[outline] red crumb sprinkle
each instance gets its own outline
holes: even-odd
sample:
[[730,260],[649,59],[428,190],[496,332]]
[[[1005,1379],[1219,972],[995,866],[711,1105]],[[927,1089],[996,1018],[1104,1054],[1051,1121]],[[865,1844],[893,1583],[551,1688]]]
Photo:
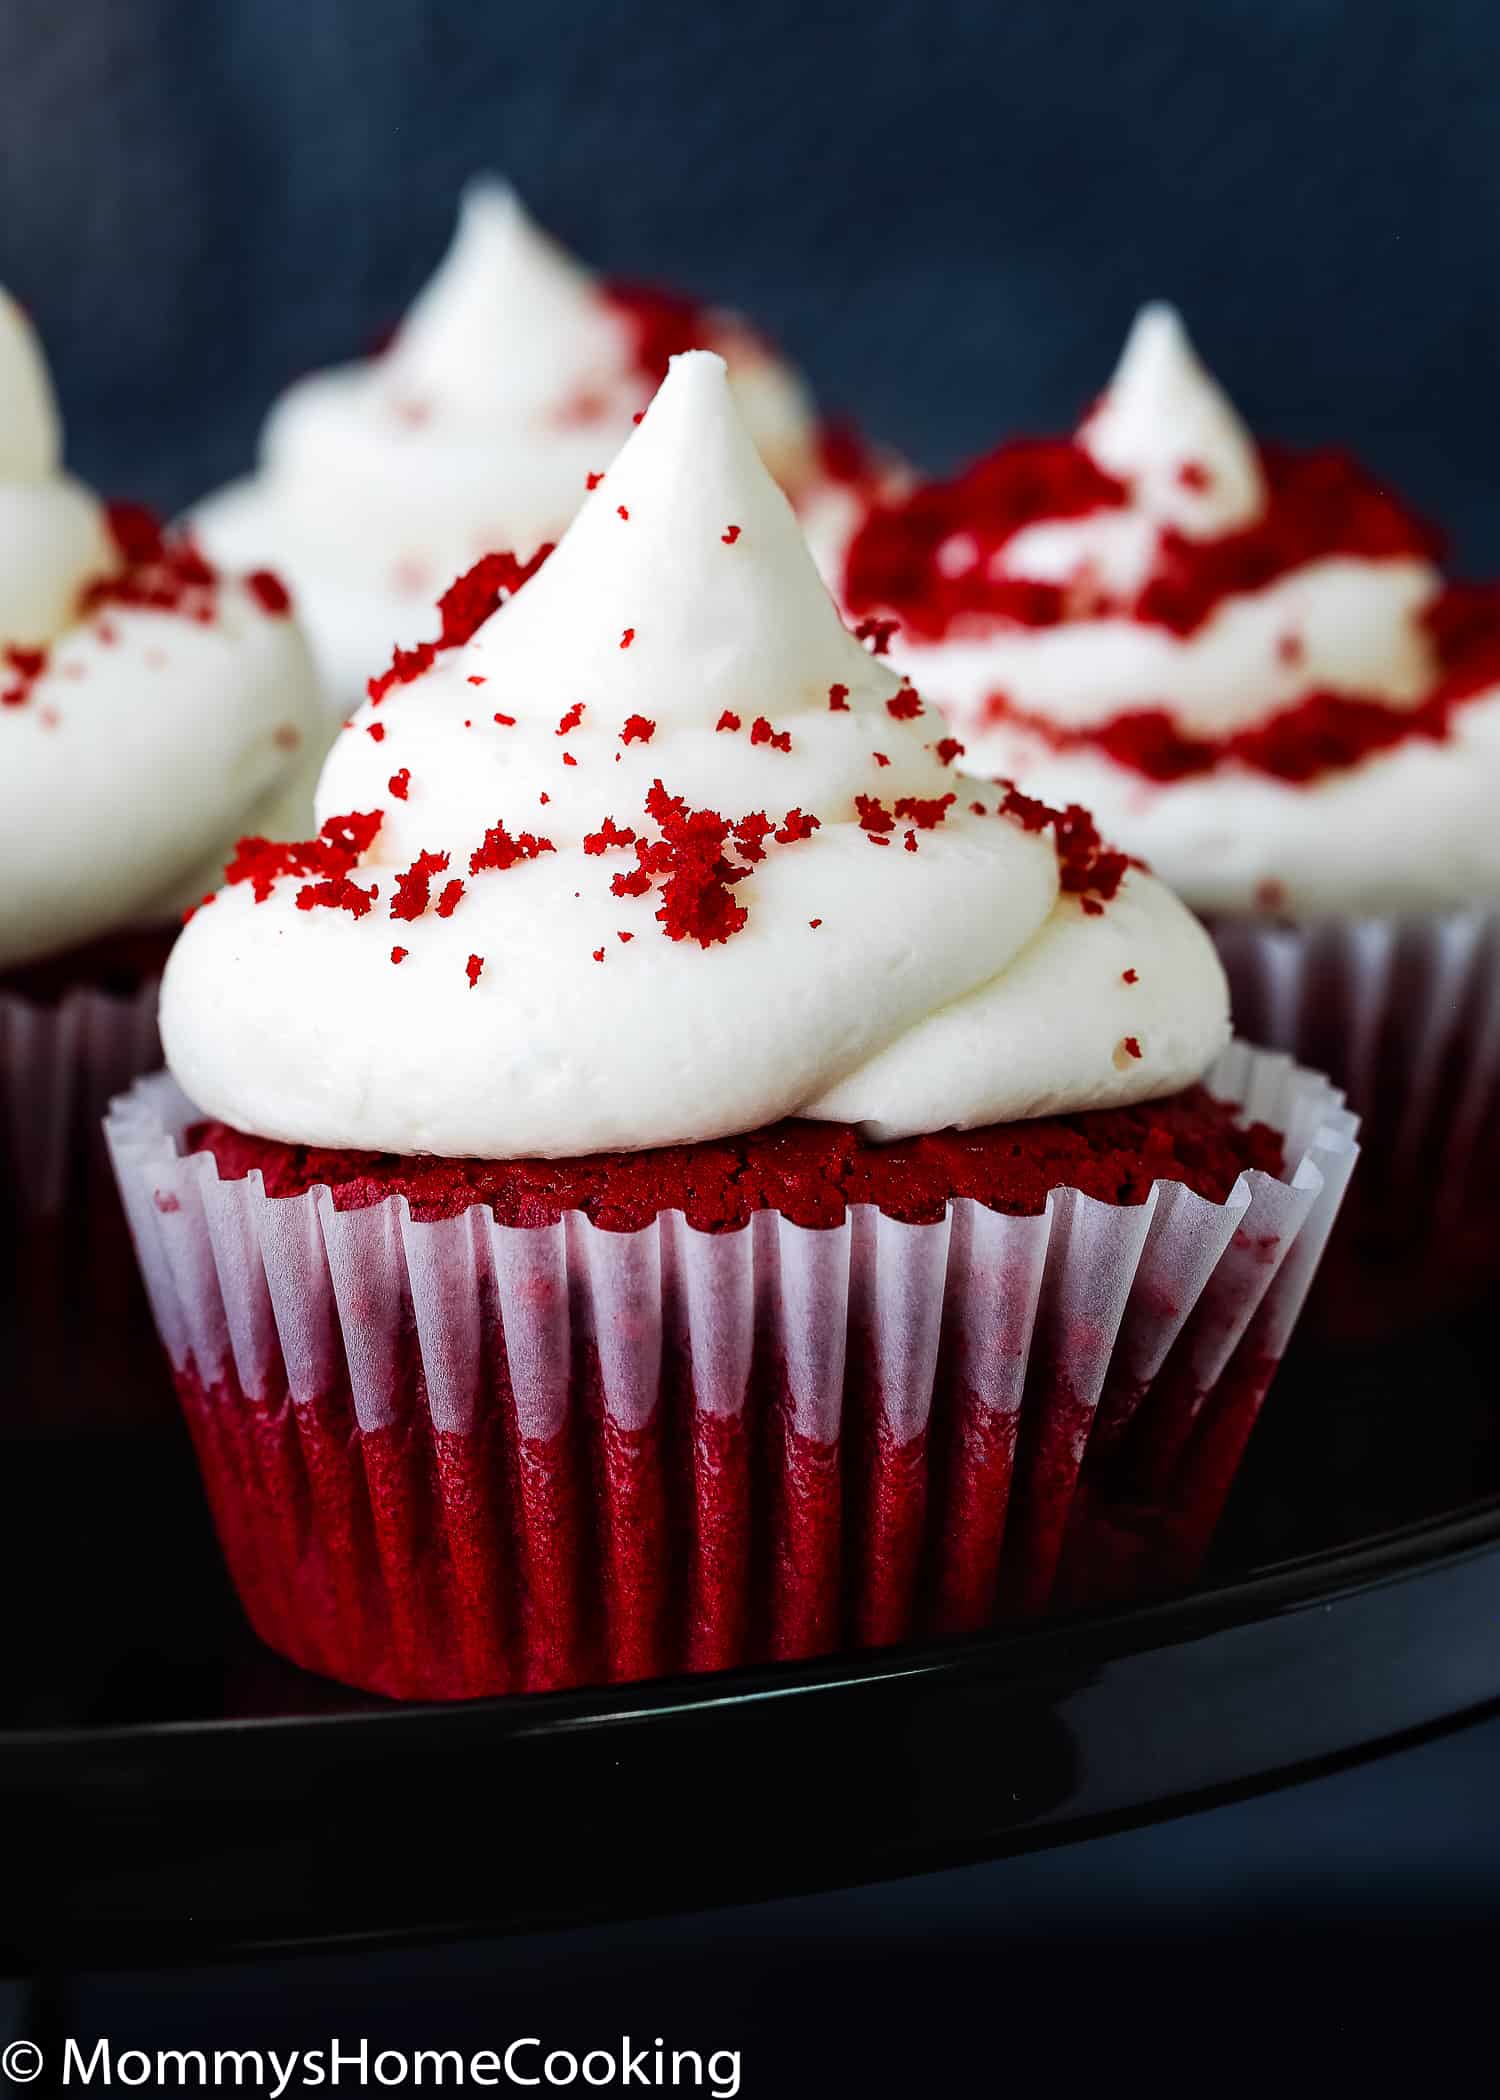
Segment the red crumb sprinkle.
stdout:
[[[1104,472],[1073,440],[1009,443],[947,483],[929,483],[894,501],[873,504],[848,552],[842,596],[853,611],[894,611],[908,632],[933,640],[979,618],[1039,628],[1078,616],[1068,582],[1044,583],[1008,575],[998,556],[1008,541],[1032,524],[1122,509],[1131,501],[1128,485]],[[1206,540],[1167,530],[1151,575],[1132,597],[1094,593],[1087,616],[1123,616],[1190,634],[1231,593],[1257,590],[1306,563],[1337,555],[1380,560],[1401,556],[1439,559],[1442,538],[1346,455],[1330,451],[1300,453],[1269,444],[1258,448],[1267,504],[1247,528]],[[958,535],[973,544],[974,558],[955,569],[942,553]],[[1200,486],[1201,463],[1188,461],[1178,476],[1186,487]]]
[[592,951],[592,959],[597,963],[602,963],[605,958],[605,949],[602,947]]
[[466,681],[473,686],[481,686],[488,681],[485,674],[469,674]]
[[549,805],[551,797],[546,791],[539,794],[539,803],[542,805]]
[[390,960],[393,965],[398,965],[406,959],[409,951],[404,946],[394,945],[390,952]]
[[484,958],[476,954],[470,954],[466,964],[466,975],[470,989],[476,986],[484,966]]
[[741,724],[741,716],[727,709],[721,713],[716,725],[716,731],[721,732],[728,731],[732,732],[740,730]]
[[617,939],[623,944],[631,942],[635,935],[630,931],[622,930],[617,930]]
[[985,805],[981,802],[975,801],[969,805],[970,812],[977,816],[984,816],[986,813]]
[[849,712],[848,701],[849,687],[841,683],[833,683],[829,689],[829,703],[830,711],[839,712]]
[[925,797],[908,796],[898,798],[894,804],[895,816],[913,822],[919,829],[932,830],[944,822],[948,811],[956,801],[956,795],[950,792],[940,797]]
[[591,492],[597,488],[603,481],[605,477],[603,472],[590,472],[586,478],[586,489]]
[[599,831],[585,835],[582,843],[585,854],[600,855],[611,848],[627,846],[634,843],[637,835],[632,828],[619,826],[612,817],[606,816]]
[[409,768],[403,767],[391,776],[388,782],[389,791],[395,799],[406,801],[409,795],[410,777]]
[[887,712],[896,720],[912,720],[921,715],[924,710],[920,695],[913,689],[907,686],[886,702]]
[[190,922],[199,910],[215,902],[215,892],[205,892],[196,903],[186,908],[181,915],[181,923],[185,925]]
[[810,837],[814,831],[821,828],[818,817],[803,813],[798,807],[787,812],[782,825],[774,834],[777,843],[790,844]]
[[562,716],[554,733],[560,737],[565,736],[580,724],[585,710],[584,702],[575,702]]
[[853,630],[856,639],[869,645],[872,654],[879,656],[886,654],[890,643],[900,624],[896,619],[872,617],[860,621]]
[[887,755],[879,751],[875,751],[871,754],[877,765],[884,769],[892,763]]
[[622,504],[617,507],[617,515],[623,520],[628,521],[630,514],[628,508]]
[[438,916],[445,919],[451,916],[465,892],[465,885],[461,878],[454,877],[445,885],[437,900],[436,909]]
[[914,830],[908,829],[904,835],[904,845],[906,851],[914,853],[919,850],[916,836]]
[[[548,542],[524,565],[512,554],[503,552],[486,555],[455,581],[439,600],[440,634],[435,641],[418,643],[410,649],[396,648],[389,669],[368,681],[367,694],[376,705],[392,687],[413,682],[429,668],[441,650],[457,647],[468,641],[489,616],[539,570],[553,549]],[[470,683],[484,683],[482,676],[473,676]]]
[[808,923],[811,929],[815,930],[822,926],[823,921],[821,917],[810,919]]
[[730,524],[721,536],[724,544],[733,545],[741,535],[741,527],[736,524]]
[[1051,826],[1058,859],[1061,891],[1079,896],[1086,915],[1098,915],[1106,902],[1115,896],[1131,862],[1125,854],[1104,846],[1090,815],[1077,804],[1060,810],[1022,793],[1007,781],[994,783],[1003,795],[996,813],[1033,834]]
[[251,572],[245,578],[246,587],[265,611],[272,616],[287,616],[291,608],[291,596],[281,580],[273,571],[261,568]]
[[45,648],[25,648],[15,645],[7,645],[0,649],[0,666],[10,675],[9,681],[0,691],[0,705],[18,707],[28,700],[32,688],[46,668],[48,653]]
[[1201,461],[1191,459],[1181,463],[1177,471],[1176,479],[1181,486],[1193,492],[1204,492],[1212,487],[1214,478],[1210,469]]
[[250,883],[255,903],[267,901],[276,880],[283,876],[320,877],[333,881],[348,875],[372,843],[382,824],[381,811],[336,816],[327,820],[314,840],[291,842],[248,836],[240,839],[225,873],[226,884]]
[[656,732],[656,722],[639,714],[633,714],[625,720],[620,733],[620,742],[625,745],[635,741],[646,743],[650,741]]
[[872,838],[883,838],[895,829],[895,820],[892,814],[878,798],[860,794],[855,797],[856,810],[860,827]]
[[315,908],[325,908],[345,911],[358,920],[369,912],[377,896],[375,886],[366,889],[356,884],[347,876],[338,876],[305,885],[297,894],[296,905],[299,910],[309,911]]
[[959,740],[949,737],[939,739],[933,748],[939,763],[946,766],[952,764],[956,758],[965,754],[965,747]]
[[1124,1049],[1129,1058],[1140,1060],[1143,1054],[1138,1039],[1133,1036],[1128,1036],[1122,1040]]
[[1138,972],[1133,968],[1128,968],[1122,972],[1122,981],[1127,984],[1133,985],[1138,982]]
[[386,734],[386,729],[383,723],[377,721],[366,726],[366,734],[377,743],[383,742]]
[[562,761],[565,766],[576,767],[578,762],[575,756],[569,752],[565,752],[562,757]]
[[501,726],[515,726],[516,718],[502,712],[496,712],[493,717],[494,722]]
[[[219,575],[184,532],[167,532],[153,513],[141,505],[109,505],[105,522],[123,566],[116,573],[94,580],[80,592],[79,609],[86,614],[112,604],[176,613],[206,624],[215,619]],[[102,641],[114,641],[115,631],[102,622],[98,630]]]
[[525,832],[513,838],[501,821],[487,829],[482,845],[471,854],[469,871],[473,875],[485,870],[503,871],[520,862],[532,860],[544,853],[556,851],[551,840]]
[[394,893],[390,901],[389,914],[394,920],[415,921],[423,915],[430,903],[432,877],[446,871],[449,866],[449,855],[445,852],[422,851],[408,868],[397,875]]
[[756,718],[752,725],[750,739],[752,745],[766,744],[771,748],[787,754],[793,749],[789,731],[775,731],[767,718],[762,716]]
[[630,647],[635,637],[636,631],[633,627],[627,627],[623,632],[619,646],[622,650]]

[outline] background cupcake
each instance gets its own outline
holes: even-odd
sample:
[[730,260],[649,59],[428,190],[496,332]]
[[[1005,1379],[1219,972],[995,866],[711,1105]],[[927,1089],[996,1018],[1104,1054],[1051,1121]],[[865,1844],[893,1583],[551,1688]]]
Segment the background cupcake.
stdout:
[[1117,373],[1072,440],[1013,442],[959,476],[874,512],[852,547],[844,592],[853,609],[899,619],[892,651],[948,713],[970,770],[1011,772],[1047,799],[1083,799],[1108,829],[1214,921],[1241,1026],[1333,1071],[1365,1114],[1367,1159],[1350,1224],[1362,1249],[1340,1319],[1404,1318],[1495,1273],[1500,991],[1494,909],[1500,897],[1500,840],[1490,814],[1500,775],[1500,591],[1445,580],[1439,535],[1345,455],[1256,445],[1194,355],[1174,312],[1153,306],[1139,316]]
[[110,1135],[138,1246],[237,1586],[262,1636],[308,1666],[395,1694],[445,1696],[799,1655],[1041,1610],[1055,1594],[1103,1595],[1191,1564],[1169,1516],[1208,1530],[1312,1269],[1353,1156],[1350,1120],[1325,1082],[1229,1043],[1225,983],[1203,931],[1162,885],[1106,849],[1083,815],[955,779],[941,722],[843,627],[736,412],[719,358],[678,358],[657,402],[554,554],[533,573],[493,557],[446,596],[441,642],[398,655],[324,768],[316,841],[244,847],[219,898],[183,934],[164,985],[163,1032],[172,1071],[116,1105]]
[[130,1407],[123,1372],[92,1386],[79,1357],[96,1322],[102,1339],[135,1302],[133,1276],[98,1138],[99,1118],[112,1092],[157,1061],[155,1006],[159,973],[183,908],[215,882],[234,837],[244,829],[302,828],[320,749],[315,679],[280,583],[269,571],[231,578],[212,568],[185,539],[165,538],[145,511],[105,507],[61,470],[59,418],[38,343],[21,309],[0,292],[0,1067],[0,1220],[17,1253],[4,1267],[5,1420]]
[[850,440],[823,431],[802,380],[745,321],[672,293],[594,276],[533,225],[511,188],[491,178],[466,189],[452,246],[385,349],[377,356],[300,380],[273,408],[262,435],[260,470],[199,506],[194,521],[210,550],[231,561],[276,560],[295,585],[338,708],[362,696],[371,665],[423,628],[437,593],[484,553],[502,547],[527,557],[564,530],[598,471],[608,466],[677,351],[704,345],[722,352],[731,366],[742,411],[763,455],[832,562],[854,521],[870,465]]

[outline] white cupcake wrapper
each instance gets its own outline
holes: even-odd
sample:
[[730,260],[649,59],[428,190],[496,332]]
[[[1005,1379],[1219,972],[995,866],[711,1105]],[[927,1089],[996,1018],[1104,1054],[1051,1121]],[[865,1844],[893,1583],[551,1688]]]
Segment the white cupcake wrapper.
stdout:
[[[575,1211],[551,1227],[508,1228],[480,1204],[448,1221],[416,1223],[404,1198],[340,1213],[325,1186],[291,1198],[267,1198],[259,1173],[223,1181],[210,1154],[183,1155],[182,1137],[199,1113],[164,1073],[139,1082],[111,1108],[106,1132],[159,1328],[184,1389],[218,1421],[247,1409],[300,1430],[335,1395],[348,1395],[356,1439],[409,1449],[414,1406],[428,1447],[479,1444],[494,1418],[497,1349],[522,1446],[539,1450],[578,1429],[582,1363],[597,1364],[600,1435],[648,1436],[685,1391],[695,1421],[733,1426],[772,1372],[796,1437],[835,1456],[867,1432],[876,1394],[880,1448],[917,1453],[940,1408],[963,1409],[1020,1442],[1006,1531],[1009,1609],[1037,1611],[1053,1590],[1073,1486],[1100,1409],[1116,1440],[1165,1366],[1177,1391],[1201,1406],[1251,1332],[1258,1361],[1280,1357],[1357,1158],[1356,1120],[1326,1079],[1237,1042],[1208,1075],[1209,1088],[1285,1135],[1285,1177],[1243,1174],[1222,1204],[1160,1182],[1142,1205],[1114,1205],[1060,1188],[1037,1217],[1010,1217],[958,1200],[939,1223],[908,1226],[858,1205],[838,1228],[807,1230],[772,1212],[723,1235],[697,1232],[675,1211],[634,1233],[603,1230]],[[317,1649],[309,1636],[298,1659],[396,1692],[501,1690],[526,1676],[433,1678]],[[889,1639],[922,1627],[914,1600],[880,1633],[842,1636]],[[653,1668],[695,1666],[669,1644],[651,1649]],[[927,1495],[942,1547],[941,1492],[934,1478]],[[273,1627],[268,1637],[295,1653],[298,1636]],[[1026,1470],[1046,1482],[1046,1521]],[[227,1545],[240,1519],[218,1510]]]
[[22,1428],[29,1433],[132,1426],[170,1415],[171,1396],[147,1315],[100,1126],[110,1098],[161,1061],[156,1022],[157,983],[153,980],[128,997],[80,987],[52,1005],[0,990],[0,1238],[15,1249],[0,1279],[0,1433]]
[[1423,1191],[1436,1222],[1464,1204],[1476,1178],[1493,1178],[1493,1142],[1487,1159],[1482,1139],[1500,1127],[1500,916],[1487,910],[1409,918],[1334,919],[1290,925],[1221,921],[1212,930],[1228,974],[1236,1022],[1248,1035],[1331,1072],[1363,1119],[1368,1164],[1360,1187],[1401,1191],[1408,1202]]
[[159,983],[153,979],[127,998],[81,987],[50,1005],[0,990],[0,1113],[4,1119],[3,1153],[9,1166],[8,1195],[23,1216],[55,1217],[62,1211],[71,1174],[82,1151],[99,1149],[99,1125],[113,1096],[161,1062],[156,1018]]

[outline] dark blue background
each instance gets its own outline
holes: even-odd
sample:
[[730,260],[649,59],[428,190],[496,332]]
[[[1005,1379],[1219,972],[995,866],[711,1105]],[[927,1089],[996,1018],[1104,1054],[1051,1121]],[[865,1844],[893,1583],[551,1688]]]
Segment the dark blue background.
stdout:
[[1019,424],[1061,427],[1103,380],[1135,302],[1171,295],[1250,417],[1272,434],[1349,441],[1454,527],[1467,565],[1498,564],[1500,297],[1499,9],[1485,0],[976,0],[738,0],[515,7],[472,0],[7,0],[0,7],[0,271],[33,306],[48,334],[82,471],[173,504],[245,462],[264,403],[295,372],[357,350],[395,316],[441,250],[461,179],[486,164],[509,171],[548,223],[594,263],[740,301],[779,334],[826,395],[932,466],[953,461]]

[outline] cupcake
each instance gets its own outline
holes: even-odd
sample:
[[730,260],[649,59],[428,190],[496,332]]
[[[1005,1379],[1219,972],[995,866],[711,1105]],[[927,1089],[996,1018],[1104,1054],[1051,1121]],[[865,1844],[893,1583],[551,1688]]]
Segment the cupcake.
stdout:
[[1344,1226],[1336,1324],[1383,1327],[1433,1312],[1500,1274],[1500,933],[1500,839],[1491,812],[1500,777],[1500,589],[1448,581],[1438,534],[1346,455],[1257,444],[1197,359],[1173,310],[1155,305],[1138,316],[1117,373],[1072,440],[1012,442],[956,478],[873,510],[851,546],[842,592],[856,616],[894,618],[893,657],[946,712],[970,772],[1013,774],[1041,798],[1085,801],[1103,826],[1211,920],[1230,978],[1237,1021],[1257,1037],[1331,1071],[1364,1115],[1367,1162]]
[[362,697],[370,666],[425,628],[436,593],[486,551],[504,547],[526,557],[558,538],[647,405],[672,353],[701,345],[721,351],[733,371],[738,402],[756,444],[832,562],[858,515],[862,492],[889,478],[848,434],[822,429],[802,380],[745,321],[671,293],[593,276],[533,225],[511,188],[486,178],[465,191],[453,244],[382,354],[300,380],[273,407],[263,434],[259,471],[201,504],[194,522],[207,548],[228,561],[274,560],[293,581],[339,712]]
[[307,1667],[390,1694],[444,1697],[690,1670],[956,1630],[1182,1575],[1196,1563],[1318,1255],[1353,1156],[1352,1121],[1324,1080],[1230,1041],[1226,987],[1209,939],[1164,885],[1103,844],[1084,813],[956,777],[941,720],[842,624],[736,408],[720,358],[681,355],[640,427],[545,561],[489,557],[446,595],[439,639],[398,655],[325,764],[316,839],[291,847],[248,842],[171,957],[161,1011],[169,1070],[115,1104],[109,1134],[138,1248],[235,1582],[262,1638]]
[[182,909],[215,881],[239,833],[307,825],[320,716],[314,675],[279,581],[267,570],[229,578],[135,507],[106,508],[61,469],[58,413],[37,339],[21,310],[0,292],[0,914],[0,1222],[18,1250],[0,1285],[0,1348],[8,1397],[0,1421],[69,1419],[81,1405],[110,1415],[133,1405],[118,1359],[97,1389],[80,1368],[79,1351],[138,1295],[98,1129],[109,1096],[159,1060],[155,1018],[158,977]]

